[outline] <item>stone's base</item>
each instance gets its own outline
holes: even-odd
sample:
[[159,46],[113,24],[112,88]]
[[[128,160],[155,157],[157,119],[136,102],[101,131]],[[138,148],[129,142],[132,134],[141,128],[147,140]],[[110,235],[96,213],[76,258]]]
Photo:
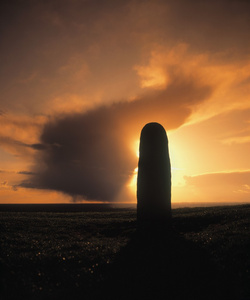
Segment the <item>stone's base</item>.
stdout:
[[162,207],[158,206],[154,205],[155,206],[139,205],[138,203],[137,208],[137,218],[138,222],[144,222],[151,223],[149,222],[160,223],[169,222],[170,219],[171,221],[172,216],[171,211],[171,207],[166,207],[168,206]]

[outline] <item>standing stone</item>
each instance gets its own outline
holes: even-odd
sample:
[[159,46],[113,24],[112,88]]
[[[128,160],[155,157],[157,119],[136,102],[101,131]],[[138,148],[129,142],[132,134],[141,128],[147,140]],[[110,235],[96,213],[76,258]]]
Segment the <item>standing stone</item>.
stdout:
[[147,123],[141,131],[140,141],[138,170],[137,187],[137,218],[138,222],[151,221],[155,223],[158,222],[168,222],[171,218],[171,171],[168,147],[168,141],[165,129],[159,123]]

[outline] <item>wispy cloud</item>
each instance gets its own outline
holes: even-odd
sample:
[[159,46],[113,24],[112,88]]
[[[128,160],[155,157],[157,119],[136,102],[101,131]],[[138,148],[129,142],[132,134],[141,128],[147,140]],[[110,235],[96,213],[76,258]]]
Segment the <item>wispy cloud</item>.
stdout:
[[199,197],[203,200],[212,201],[234,201],[232,202],[241,201],[248,201],[250,191],[249,186],[250,174],[250,170],[245,170],[241,171],[235,171],[221,172],[202,174],[194,176],[185,176],[184,178],[186,182],[188,188],[192,188],[193,194]]
[[250,136],[237,136],[233,137],[223,140],[222,143],[225,144],[229,145],[234,144],[241,144],[250,143]]

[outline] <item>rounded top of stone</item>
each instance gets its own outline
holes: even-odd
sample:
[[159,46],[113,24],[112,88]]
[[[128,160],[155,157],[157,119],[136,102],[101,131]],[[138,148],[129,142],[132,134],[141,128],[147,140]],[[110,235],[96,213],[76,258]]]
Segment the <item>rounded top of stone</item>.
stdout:
[[158,134],[164,134],[165,136],[166,132],[163,126],[160,124],[156,122],[149,122],[151,123],[147,123],[143,128],[141,132],[142,135],[149,135],[153,134],[151,135]]
[[167,136],[166,132],[164,128],[161,124],[154,122],[150,123],[149,123],[144,126],[141,132],[140,141],[140,157],[144,157],[144,158],[148,157],[148,159],[152,159],[153,155],[154,157],[159,156],[160,158],[161,153],[165,153],[167,148],[168,142]]

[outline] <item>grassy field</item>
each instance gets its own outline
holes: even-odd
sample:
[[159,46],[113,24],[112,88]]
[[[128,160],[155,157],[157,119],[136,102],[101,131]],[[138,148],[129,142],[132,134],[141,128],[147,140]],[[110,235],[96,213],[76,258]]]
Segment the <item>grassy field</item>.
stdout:
[[68,212],[0,212],[0,245],[1,299],[149,299],[238,299],[243,300],[250,299],[250,205],[174,209],[172,225],[165,228],[145,228],[139,231],[136,228],[136,210],[127,208],[100,211]]

